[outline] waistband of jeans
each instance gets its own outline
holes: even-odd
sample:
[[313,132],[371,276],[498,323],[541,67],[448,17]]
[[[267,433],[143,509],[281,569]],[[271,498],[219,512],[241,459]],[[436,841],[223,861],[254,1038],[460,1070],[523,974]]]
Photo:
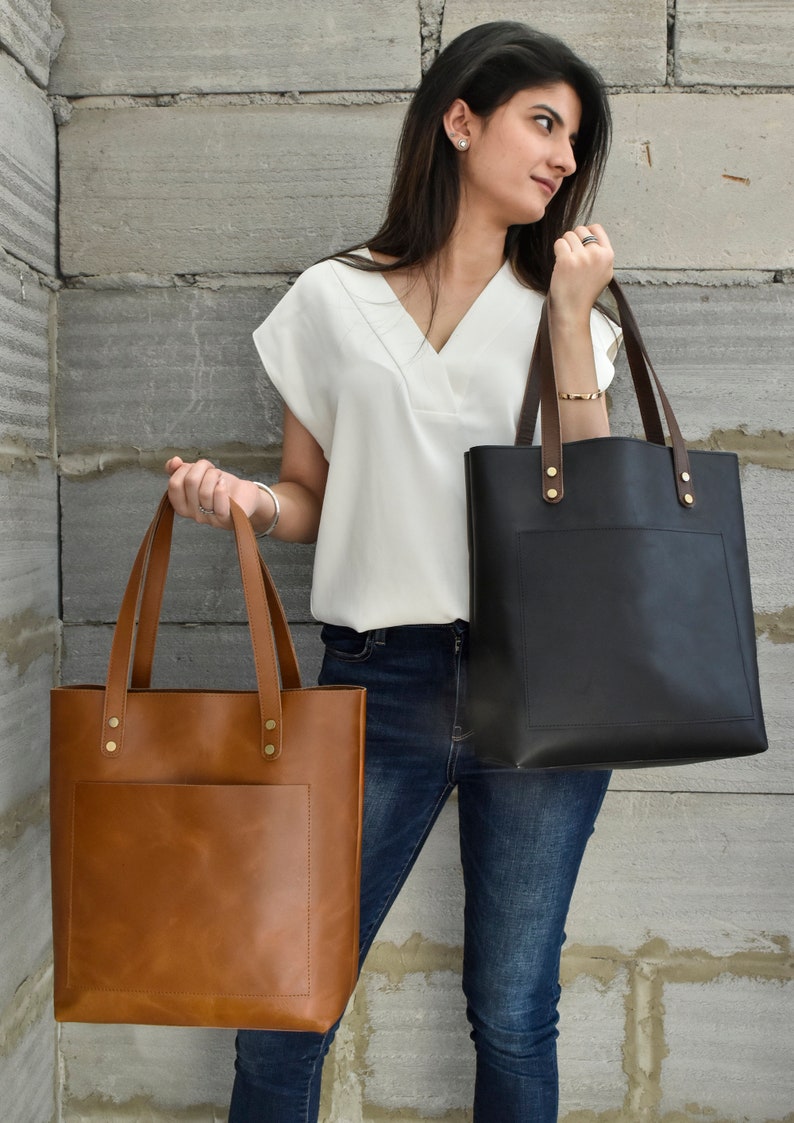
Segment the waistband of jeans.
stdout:
[[442,635],[451,631],[455,635],[462,637],[468,633],[469,625],[467,621],[459,619],[448,623],[425,623],[393,626],[384,628],[372,629],[373,638],[375,643],[388,643],[389,639],[408,638],[412,635],[431,633],[435,632]]

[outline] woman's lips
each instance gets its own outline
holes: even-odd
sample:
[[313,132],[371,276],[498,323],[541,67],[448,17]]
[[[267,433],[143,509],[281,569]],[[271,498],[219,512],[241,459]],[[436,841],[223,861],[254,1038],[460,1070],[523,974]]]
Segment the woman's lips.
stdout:
[[554,194],[556,190],[556,184],[553,180],[532,176],[533,181],[539,184],[547,191],[550,196]]

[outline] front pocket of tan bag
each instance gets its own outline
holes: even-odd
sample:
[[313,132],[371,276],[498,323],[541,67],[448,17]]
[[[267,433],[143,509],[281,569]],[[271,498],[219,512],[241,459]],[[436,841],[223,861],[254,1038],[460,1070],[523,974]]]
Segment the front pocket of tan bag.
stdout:
[[522,624],[526,671],[525,692],[530,727],[611,726],[733,721],[753,716],[722,536],[718,533],[647,528],[620,527],[603,529],[518,532]]
[[80,783],[75,784],[67,986],[80,989],[143,993],[252,996],[303,995],[309,992],[310,939],[310,788],[305,786]]

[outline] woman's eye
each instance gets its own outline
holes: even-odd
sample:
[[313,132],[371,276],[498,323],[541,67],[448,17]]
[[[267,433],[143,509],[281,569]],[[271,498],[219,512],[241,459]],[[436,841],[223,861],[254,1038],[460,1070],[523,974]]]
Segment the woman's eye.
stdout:
[[551,117],[544,115],[534,117],[535,121],[541,125],[547,132],[551,132],[553,127],[553,121]]

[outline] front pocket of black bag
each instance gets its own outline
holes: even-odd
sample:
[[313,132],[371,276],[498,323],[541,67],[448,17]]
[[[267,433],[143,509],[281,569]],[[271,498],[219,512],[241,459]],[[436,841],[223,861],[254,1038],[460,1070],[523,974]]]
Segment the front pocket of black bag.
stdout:
[[219,785],[79,782],[74,788],[67,978],[68,988],[154,995],[283,996],[309,993],[310,788],[302,785]]
[[526,672],[526,705],[530,728],[744,720],[752,715],[752,703],[747,683],[722,536],[718,533],[628,528],[517,532],[521,594],[521,613]]

